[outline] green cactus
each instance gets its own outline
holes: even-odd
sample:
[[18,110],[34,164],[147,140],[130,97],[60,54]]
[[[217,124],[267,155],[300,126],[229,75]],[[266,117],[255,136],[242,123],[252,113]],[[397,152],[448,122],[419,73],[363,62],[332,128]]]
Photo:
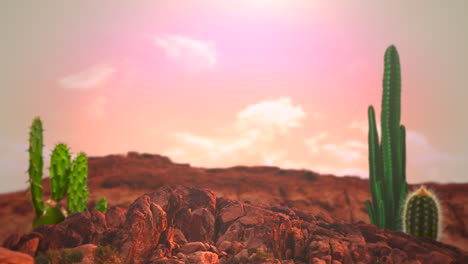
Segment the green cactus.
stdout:
[[[42,122],[38,116],[33,121],[30,133],[29,152],[30,156],[29,163],[29,171],[32,201],[36,215],[33,221],[33,228],[47,224],[56,224],[61,222],[67,217],[69,213],[80,212],[86,210],[86,203],[88,199],[87,179],[88,171],[88,161],[85,153],[80,153],[72,163],[69,149],[64,143],[57,144],[52,153],[49,170],[50,172],[51,200],[43,201],[42,176],[43,163],[42,154],[43,143],[42,128]],[[103,196],[95,207],[103,213],[107,210],[107,202]],[[69,212],[58,203],[68,194],[67,203]]]
[[104,213],[107,211],[107,205],[108,207],[107,201],[105,197],[101,197],[96,204],[95,209],[96,209],[101,212]]
[[403,231],[412,235],[421,237],[425,237],[437,240],[440,234],[441,228],[440,229],[442,219],[439,200],[435,194],[427,189],[422,185],[419,189],[408,195],[404,205],[402,221]]
[[80,212],[84,211],[86,208],[86,203],[88,199],[87,179],[88,171],[88,162],[85,153],[79,153],[77,157],[74,160],[71,165],[69,183],[68,196],[67,200],[69,213]]
[[400,65],[399,57],[395,46],[391,45],[385,52],[384,63],[383,91],[381,117],[381,129],[382,137],[380,145],[376,126],[374,110],[372,106],[368,107],[369,129],[368,141],[369,147],[369,165],[370,171],[369,176],[372,199],[372,203],[366,200],[366,205],[369,215],[371,223],[376,225],[380,228],[386,228],[397,231],[401,231],[401,210],[407,194],[407,189],[405,161],[405,127],[400,124],[400,112],[401,88]]
[[68,184],[68,178],[70,167],[70,152],[68,147],[65,144],[61,143],[57,144],[52,153],[49,170],[50,174],[51,191],[51,195],[52,199],[58,202],[64,197],[67,192]]
[[51,224],[57,224],[63,221],[67,215],[65,210],[53,200],[48,200],[45,204],[44,211],[43,215],[33,220],[33,228],[35,228],[42,225]]
[[29,168],[28,168],[30,187],[31,195],[36,217],[38,218],[42,215],[44,210],[43,195],[42,179],[43,161],[42,155],[43,143],[43,132],[42,123],[39,117],[35,117],[30,128],[29,147]]

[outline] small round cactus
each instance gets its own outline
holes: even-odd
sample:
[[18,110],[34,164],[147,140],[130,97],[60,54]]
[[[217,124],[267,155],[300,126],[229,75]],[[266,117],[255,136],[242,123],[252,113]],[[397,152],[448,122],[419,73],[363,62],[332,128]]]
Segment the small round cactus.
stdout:
[[441,217],[440,203],[436,195],[431,191],[422,186],[419,189],[409,194],[405,202],[403,210],[403,231],[412,235],[422,237],[427,237],[436,240],[439,238],[441,230]]

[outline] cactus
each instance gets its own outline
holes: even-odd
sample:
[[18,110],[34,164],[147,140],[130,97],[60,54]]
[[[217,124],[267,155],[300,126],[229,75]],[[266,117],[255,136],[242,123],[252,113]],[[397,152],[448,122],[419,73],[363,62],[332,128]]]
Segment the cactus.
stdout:
[[369,106],[368,110],[369,126],[368,145],[369,143],[369,170],[370,188],[372,196],[372,203],[366,200],[366,205],[371,223],[376,225],[380,228],[386,228],[397,231],[401,231],[401,210],[407,194],[407,190],[405,157],[405,127],[400,124],[400,107],[401,87],[400,66],[399,57],[395,46],[391,45],[385,52],[384,61],[383,94],[382,99],[381,122],[381,130],[382,136],[381,143],[379,143],[373,106]]
[[42,225],[51,224],[57,224],[61,222],[65,219],[66,215],[66,211],[59,205],[54,201],[52,200],[47,200],[45,204],[43,215],[40,216],[42,217],[35,218],[33,221],[33,228],[35,228]]
[[79,153],[77,157],[74,160],[71,165],[70,172],[68,195],[67,201],[69,213],[80,212],[84,211],[86,208],[86,204],[88,197],[87,181],[88,169],[88,162],[85,153]]
[[70,163],[70,153],[69,149],[65,144],[61,143],[62,144],[57,144],[52,153],[49,170],[50,174],[51,192],[52,199],[58,202],[64,197],[67,192],[68,184],[68,179]]
[[107,211],[107,201],[105,197],[101,197],[96,204],[95,209],[96,209],[101,212],[104,213]]
[[37,218],[41,216],[44,210],[43,195],[42,179],[43,161],[42,155],[43,141],[43,132],[42,123],[39,117],[35,117],[30,128],[29,147],[29,166],[28,170],[29,176],[30,187],[32,202],[35,210],[35,214]]
[[[49,170],[50,174],[51,200],[43,201],[42,176],[43,163],[42,154],[43,143],[42,128],[42,122],[38,116],[33,121],[30,132],[29,155],[30,153],[29,166],[29,171],[32,201],[36,215],[33,221],[33,228],[47,224],[56,224],[61,222],[67,217],[69,213],[80,212],[86,210],[86,203],[88,199],[87,179],[88,171],[88,161],[85,153],[80,153],[72,163],[69,149],[64,143],[57,144],[52,153]],[[107,210],[107,202],[103,196],[95,207],[103,213]],[[68,194],[67,204],[69,212],[58,203]]]
[[428,190],[422,185],[419,189],[408,195],[404,205],[402,221],[403,231],[415,236],[426,237],[436,240],[439,238],[441,227],[441,214],[439,201],[436,195],[432,192]]

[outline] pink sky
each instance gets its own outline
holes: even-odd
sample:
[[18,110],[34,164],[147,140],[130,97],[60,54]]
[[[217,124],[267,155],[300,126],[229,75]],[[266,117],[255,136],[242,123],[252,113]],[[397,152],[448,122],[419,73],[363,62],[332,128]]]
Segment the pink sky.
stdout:
[[[319,172],[367,177],[367,106],[373,104],[380,118],[384,50],[393,43],[397,46],[402,64],[402,123],[407,127],[408,181],[467,182],[462,170],[468,156],[466,140],[457,140],[468,132],[467,125],[460,122],[465,74],[457,61],[468,53],[457,48],[468,40],[460,37],[462,16],[454,3],[444,11],[435,5],[419,7],[398,1],[386,5],[367,1],[354,5],[346,4],[334,5],[326,1],[260,0],[228,2],[211,0],[179,4],[169,1],[116,2],[113,6],[101,6],[91,1],[78,4],[33,5],[26,7],[14,3],[2,4],[9,13],[4,16],[8,25],[1,28],[8,40],[1,54],[7,58],[2,87],[12,87],[2,91],[3,120],[7,120],[0,141],[3,145],[0,160],[7,170],[5,191],[26,187],[27,154],[23,150],[27,143],[28,127],[34,116],[40,115],[43,121],[46,148],[51,150],[58,141],[67,143],[73,152],[85,151],[90,157],[135,151],[168,155],[173,161],[205,167],[226,167],[238,165],[270,165],[288,168],[304,168]],[[438,20],[447,22],[447,28],[435,24]]]

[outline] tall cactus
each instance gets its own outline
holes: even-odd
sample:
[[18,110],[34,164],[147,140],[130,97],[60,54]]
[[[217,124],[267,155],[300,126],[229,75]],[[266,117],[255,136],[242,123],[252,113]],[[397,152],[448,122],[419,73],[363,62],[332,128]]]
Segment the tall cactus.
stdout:
[[70,152],[68,147],[65,144],[61,143],[57,144],[52,153],[49,170],[50,174],[51,192],[52,199],[58,202],[66,195],[68,186],[68,178],[70,167]]
[[441,231],[441,222],[442,218],[439,201],[436,195],[432,192],[428,190],[422,185],[419,189],[408,195],[404,205],[403,214],[403,231],[415,236],[426,237],[437,240]]
[[42,180],[43,160],[42,156],[43,142],[43,132],[42,123],[39,117],[35,117],[30,128],[29,147],[29,166],[28,170],[29,176],[30,188],[32,200],[33,205],[35,210],[36,218],[40,217],[44,213],[43,193]]
[[385,52],[384,61],[383,94],[382,99],[381,122],[381,129],[382,137],[380,145],[376,126],[374,110],[372,106],[368,107],[369,129],[368,141],[369,147],[369,165],[370,171],[369,175],[372,198],[372,203],[366,200],[366,204],[371,222],[381,228],[385,228],[401,231],[401,210],[407,194],[407,189],[405,161],[405,127],[400,124],[400,107],[401,87],[400,64],[399,57],[395,46],[391,45]]
[[70,171],[70,177],[67,202],[69,213],[80,212],[84,211],[86,208],[86,203],[88,199],[87,179],[88,171],[88,161],[85,153],[79,153],[72,163]]

